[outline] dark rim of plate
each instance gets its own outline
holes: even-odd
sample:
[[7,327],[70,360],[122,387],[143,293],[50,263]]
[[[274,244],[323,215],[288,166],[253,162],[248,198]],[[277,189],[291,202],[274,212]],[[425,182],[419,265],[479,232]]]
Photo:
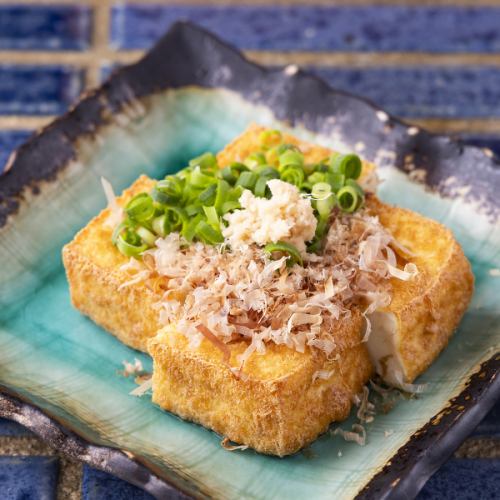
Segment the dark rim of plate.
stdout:
[[[352,148],[361,142],[363,156],[371,162],[389,155],[393,164],[405,173],[419,168],[426,186],[449,198],[465,196],[444,181],[452,176],[468,189],[466,199],[476,202],[483,213],[496,220],[500,214],[500,204],[496,192],[500,187],[500,170],[498,160],[478,148],[464,145],[461,141],[409,126],[364,99],[333,89],[322,80],[295,67],[268,69],[249,62],[235,49],[204,30],[188,22],[178,22],[138,63],[118,69],[101,87],[88,93],[67,113],[36,133],[12,155],[0,180],[0,228],[17,212],[22,201],[24,188],[36,194],[42,181],[54,181],[58,175],[77,154],[76,144],[79,138],[94,135],[99,128],[112,122],[112,116],[136,99],[172,88],[194,86],[231,89],[252,103],[265,105],[273,111],[277,119],[323,134],[335,135]],[[384,468],[374,476],[359,494],[359,498],[411,498],[416,496],[427,480],[452,453],[486,414],[500,395],[500,356],[498,352],[482,364],[466,385],[463,391],[403,445]],[[115,475],[143,488],[158,498],[185,498],[205,495],[195,487],[189,494],[174,487],[152,471],[152,466],[140,457],[131,457],[119,450],[94,444],[77,435],[66,422],[61,423],[0,386],[0,415],[19,422],[62,452]]]

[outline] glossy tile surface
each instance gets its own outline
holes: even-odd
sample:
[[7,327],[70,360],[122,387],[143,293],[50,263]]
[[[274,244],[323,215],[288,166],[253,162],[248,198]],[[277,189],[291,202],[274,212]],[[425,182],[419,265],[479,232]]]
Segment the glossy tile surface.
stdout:
[[54,457],[16,457],[0,456],[0,497],[4,500],[56,500],[57,481],[59,469],[58,459]]
[[[88,466],[84,466],[83,470],[82,489],[82,500],[155,500],[152,496],[144,491],[128,483],[102,471],[92,468]],[[175,500],[174,496],[168,500]]]
[[14,2],[10,5],[0,5],[0,50],[83,50],[89,47],[91,35],[92,12],[88,7],[65,5],[22,5]]
[[452,459],[441,468],[427,483],[417,498],[419,500],[454,500],[458,499],[483,500],[489,499],[494,500],[500,498],[500,459],[486,460],[488,459]]
[[373,68],[324,68],[313,67],[309,68],[336,88],[366,97],[395,115],[408,118],[457,118],[500,117],[500,68],[470,67],[421,67]]
[[409,7],[393,6],[320,7],[316,6],[261,6],[153,5],[133,3],[114,7],[112,16],[112,46],[125,49],[150,47],[176,19],[188,19],[201,25],[241,48],[267,50],[360,51],[486,52],[493,52],[500,49],[500,8]]
[[83,74],[79,69],[65,66],[26,66],[0,65],[0,115],[49,115],[63,113],[70,103],[75,100],[83,89]]

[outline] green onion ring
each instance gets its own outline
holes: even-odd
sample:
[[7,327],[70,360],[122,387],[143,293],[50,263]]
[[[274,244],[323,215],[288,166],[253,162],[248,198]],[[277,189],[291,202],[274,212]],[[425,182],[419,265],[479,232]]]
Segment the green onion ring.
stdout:
[[146,222],[154,216],[155,212],[155,208],[153,202],[153,198],[149,194],[145,193],[140,193],[132,198],[127,204],[125,208],[125,211],[130,219],[135,222]]
[[338,191],[337,196],[338,203],[341,208],[344,212],[351,213],[355,211],[359,207],[361,203],[361,199],[358,190],[351,186],[345,186]]
[[157,236],[146,228],[142,226],[138,226],[136,229],[136,232],[141,239],[146,244],[150,247],[154,246],[157,238]]
[[343,174],[348,179],[356,179],[360,176],[362,168],[362,164],[360,159],[357,155],[353,154],[348,154],[346,155],[338,155],[332,158],[330,165],[332,173],[336,173]]
[[301,166],[296,164],[290,164],[280,168],[280,176],[281,180],[285,181],[298,187],[302,184],[305,178],[304,172]]
[[293,245],[282,241],[279,241],[275,243],[269,243],[264,247],[264,251],[272,255],[275,252],[279,252],[287,255],[288,257],[287,265],[292,265],[296,263],[302,266],[302,258],[297,248]]

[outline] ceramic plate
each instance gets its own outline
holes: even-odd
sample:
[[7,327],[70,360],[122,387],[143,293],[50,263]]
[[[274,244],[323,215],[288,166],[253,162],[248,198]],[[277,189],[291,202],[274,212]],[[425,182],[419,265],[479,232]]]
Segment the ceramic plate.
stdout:
[[[72,110],[44,129],[17,150],[0,182],[0,354],[1,414],[21,422],[64,451],[142,487],[161,498],[176,490],[187,496],[227,498],[373,498],[413,496],[487,412],[500,392],[500,311],[497,303],[500,292],[500,170],[494,158],[479,149],[405,125],[362,99],[332,89],[322,81],[292,66],[284,69],[264,69],[245,60],[240,53],[194,25],[179,23],[137,64],[118,70],[102,87],[85,96]],[[341,150],[357,152],[380,166],[382,200],[416,210],[451,227],[473,264],[477,288],[469,310],[451,344],[420,380],[428,389],[418,398],[399,402],[394,409],[368,425],[368,444],[362,447],[325,433],[306,451],[280,460],[250,451],[228,453],[220,445],[220,437],[201,427],[181,420],[155,407],[148,396],[140,398],[129,396],[135,382],[118,374],[124,360],[139,358],[148,369],[152,366],[149,357],[125,347],[71,307],[60,255],[62,246],[106,204],[99,178],[105,175],[119,192],[143,173],[158,178],[183,166],[188,159],[207,150],[218,151],[252,122],[284,128],[303,138]]]

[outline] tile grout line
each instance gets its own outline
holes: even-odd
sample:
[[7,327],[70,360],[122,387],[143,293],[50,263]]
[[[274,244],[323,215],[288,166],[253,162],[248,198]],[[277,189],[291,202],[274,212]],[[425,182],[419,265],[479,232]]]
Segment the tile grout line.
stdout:
[[[261,64],[271,66],[294,64],[301,66],[370,68],[390,67],[395,66],[403,69],[409,66],[438,66],[456,67],[471,66],[500,67],[500,54],[480,53],[448,53],[410,52],[355,52],[299,51],[246,50],[241,50],[251,61]],[[74,51],[17,51],[13,50],[5,51],[0,51],[0,64],[33,65],[51,65],[64,64],[76,66],[90,66],[98,63],[96,56],[100,59],[125,64],[137,61],[147,51],[142,49],[124,50],[115,50],[108,48],[109,26],[106,33],[102,33],[90,50]],[[109,13],[101,12],[100,16],[109,22]],[[102,22],[96,16],[96,21]]]
[[500,65],[500,54],[496,53],[442,53],[420,52],[361,52],[329,51],[284,51],[262,50],[243,50],[245,55],[254,62],[269,66],[276,66],[294,64],[301,66],[333,67],[368,68],[395,67],[404,69],[410,66],[452,67],[475,66],[495,67]]
[[1,116],[0,114],[0,130],[14,130],[37,129],[41,128],[45,126],[53,120],[56,116],[48,115],[37,116],[25,115],[7,115]]
[[103,55],[108,49],[109,40],[110,6],[109,0],[102,0],[95,3],[93,7],[93,21],[92,46],[90,52],[90,59],[87,63],[86,88],[96,87],[101,82],[101,70],[104,60]]

